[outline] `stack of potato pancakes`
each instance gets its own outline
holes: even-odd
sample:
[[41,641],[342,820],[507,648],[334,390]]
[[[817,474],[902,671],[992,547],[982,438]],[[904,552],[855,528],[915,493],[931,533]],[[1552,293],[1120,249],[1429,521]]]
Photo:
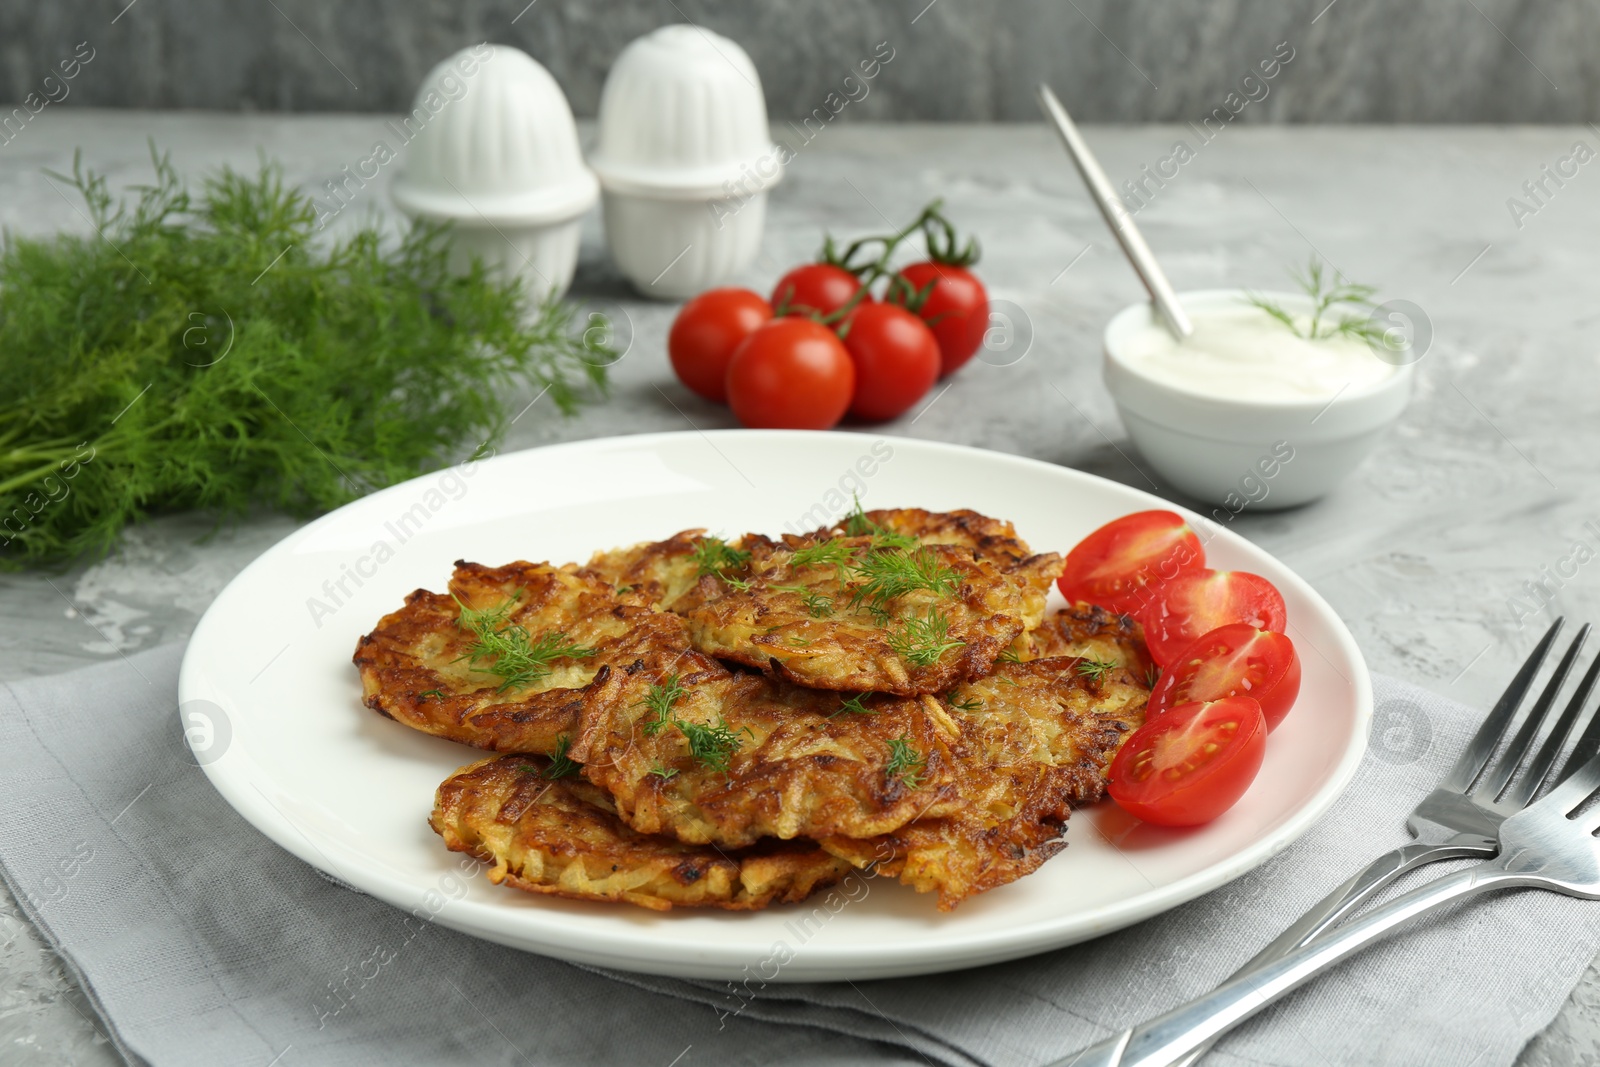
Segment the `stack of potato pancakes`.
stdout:
[[438,788],[430,823],[449,847],[492,863],[489,878],[523,890],[666,909],[676,904],[746,910],[800,900],[854,869],[870,869],[937,896],[940,910],[1030,873],[1060,849],[1071,809],[1101,797],[1107,767],[1123,738],[1143,722],[1151,666],[1136,623],[1098,608],[1076,604],[1045,620],[1047,592],[1063,567],[1060,555],[1032,553],[1011,525],[970,511],[857,510],[838,525],[802,536],[719,538],[691,529],[664,541],[599,553],[585,565],[457,563],[446,594],[418,590],[359,642],[355,657],[367,706],[406,726],[499,754],[456,772]]

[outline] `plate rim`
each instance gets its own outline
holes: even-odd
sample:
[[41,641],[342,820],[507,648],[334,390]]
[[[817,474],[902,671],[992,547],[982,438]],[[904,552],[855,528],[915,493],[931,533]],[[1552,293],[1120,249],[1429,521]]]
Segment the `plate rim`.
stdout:
[[[1131,485],[1049,461],[969,445],[862,431],[817,431],[714,429],[612,435],[546,444],[497,454],[477,461],[486,467],[526,463],[530,456],[578,450],[651,449],[662,442],[753,437],[804,444],[819,440],[887,438],[910,447],[1015,465],[1084,484],[1108,485],[1147,499],[1151,506],[1173,510],[1231,543],[1268,556],[1282,568],[1299,594],[1317,605],[1334,624],[1333,635],[1353,671],[1350,680],[1357,715],[1351,738],[1322,788],[1302,806],[1251,843],[1201,870],[1132,898],[1048,922],[1033,922],[1008,931],[940,932],[931,940],[912,939],[897,946],[891,961],[861,960],[852,946],[810,943],[771,982],[867,980],[965,969],[1051,951],[1145,921],[1241,877],[1301,839],[1344,793],[1354,779],[1368,747],[1374,712],[1370,669],[1341,616],[1305,579],[1267,550],[1186,506]],[[456,898],[423,917],[472,936],[554,958],[674,978],[722,978],[753,963],[748,949],[703,942],[675,947],[671,961],[627,954],[636,934],[625,926],[606,939],[555,922],[538,931],[539,944],[494,922],[505,913],[498,903]],[[428,892],[380,870],[341,871],[311,840],[307,832],[240,772],[255,763],[220,759],[199,764],[218,793],[256,830],[313,868],[386,903],[417,914]],[[445,467],[363,496],[295,528],[240,570],[215,597],[194,627],[178,674],[178,708],[201,696],[202,652],[236,587],[349,510],[402,494],[450,469]]]

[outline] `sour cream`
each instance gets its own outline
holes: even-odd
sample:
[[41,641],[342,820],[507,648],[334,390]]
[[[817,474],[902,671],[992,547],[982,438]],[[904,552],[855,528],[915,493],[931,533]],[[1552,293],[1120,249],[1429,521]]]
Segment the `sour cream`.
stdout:
[[[1168,386],[1207,396],[1245,401],[1284,402],[1327,400],[1342,394],[1355,395],[1376,387],[1397,373],[1397,366],[1378,357],[1364,339],[1341,336],[1307,340],[1261,309],[1242,301],[1238,303],[1207,303],[1189,309],[1194,332],[1181,343],[1155,321],[1123,338],[1121,359],[1141,373]],[[1309,316],[1295,316],[1300,333],[1309,333]]]

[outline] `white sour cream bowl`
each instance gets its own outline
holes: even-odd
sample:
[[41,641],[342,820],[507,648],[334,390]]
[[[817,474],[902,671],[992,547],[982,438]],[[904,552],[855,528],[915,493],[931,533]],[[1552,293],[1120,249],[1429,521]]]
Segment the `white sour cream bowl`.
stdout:
[[[1409,401],[1414,373],[1409,349],[1388,349],[1351,336],[1307,340],[1253,305],[1242,290],[1208,290],[1178,294],[1194,325],[1194,335],[1180,343],[1161,326],[1148,302],[1129,306],[1113,317],[1104,334],[1104,379],[1134,444],[1159,473],[1183,492],[1236,513],[1246,507],[1261,511],[1300,505],[1325,495],[1370,453]],[[1259,293],[1304,324],[1314,305],[1304,293]]]

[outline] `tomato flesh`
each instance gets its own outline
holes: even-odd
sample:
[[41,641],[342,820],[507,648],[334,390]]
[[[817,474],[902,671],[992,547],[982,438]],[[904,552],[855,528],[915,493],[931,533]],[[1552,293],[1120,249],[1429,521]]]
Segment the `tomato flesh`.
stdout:
[[856,388],[850,411],[857,418],[874,421],[893,419],[911,408],[926,394],[939,376],[940,354],[936,339],[921,319],[897,305],[877,303],[857,307],[851,314],[843,340],[856,368]]
[[1096,529],[1069,552],[1058,586],[1069,602],[1084,601],[1126,614],[1136,614],[1150,603],[1152,588],[1183,573],[1204,568],[1205,552],[1197,536],[1182,517],[1171,511],[1155,510],[1125,515]]
[[1182,704],[1146,722],[1126,740],[1112,762],[1108,777],[1108,792],[1121,808],[1145,821],[1164,826],[1192,826],[1211,821],[1233,806],[1254,781],[1264,758],[1267,729],[1260,705],[1251,697],[1231,697],[1216,701]]
[[[933,330],[941,352],[941,376],[947,376],[969,361],[982,345],[989,326],[989,303],[986,290],[977,277],[965,268],[951,264],[927,261],[912,264],[897,272],[918,292],[932,284],[932,289],[916,312]],[[898,285],[891,289],[892,299],[906,299]]]
[[1147,704],[1147,716],[1154,717],[1177,705],[1236,696],[1250,696],[1260,704],[1269,732],[1283,720],[1294,703],[1301,685],[1301,664],[1291,639],[1283,634],[1242,623],[1220,627],[1205,634],[1177,655],[1161,676]]
[[1155,587],[1151,601],[1138,614],[1152,659],[1164,668],[1199,637],[1222,626],[1243,622],[1257,628],[1283,633],[1288,618],[1282,594],[1266,579],[1247,572],[1203,569],[1186,572]]
[[721,288],[707,291],[687,302],[675,318],[668,337],[668,355],[675,372],[686,387],[702,397],[720,403],[727,402],[726,383],[727,368],[736,349],[750,334],[773,317],[773,308],[758,293],[742,288]]
[[784,314],[804,316],[817,315],[824,317],[832,315],[847,305],[862,287],[861,279],[843,268],[828,263],[813,263],[796,267],[781,278],[772,290],[771,303],[774,308],[782,309]]
[[761,428],[827,429],[837,424],[848,408],[855,388],[855,370],[849,354],[833,331],[811,319],[786,317],[772,320],[750,334],[734,353],[727,372],[727,392],[730,405],[743,426]]

